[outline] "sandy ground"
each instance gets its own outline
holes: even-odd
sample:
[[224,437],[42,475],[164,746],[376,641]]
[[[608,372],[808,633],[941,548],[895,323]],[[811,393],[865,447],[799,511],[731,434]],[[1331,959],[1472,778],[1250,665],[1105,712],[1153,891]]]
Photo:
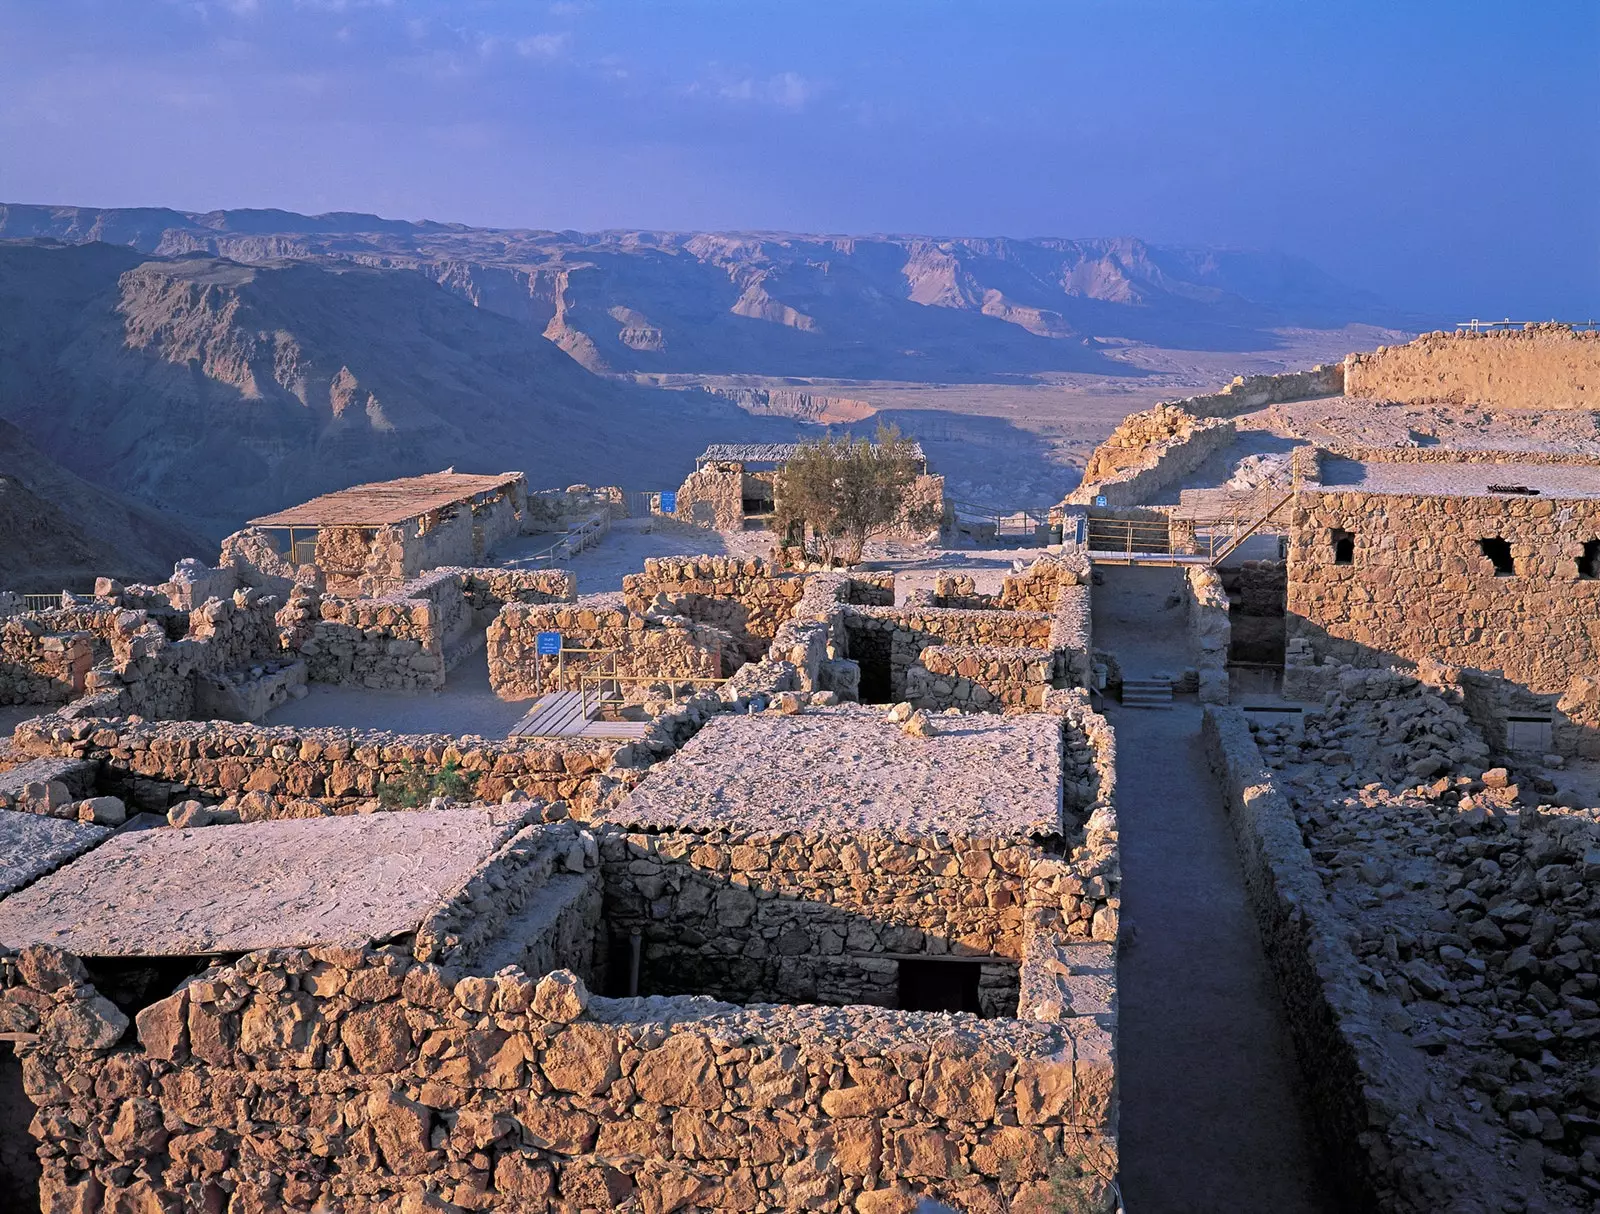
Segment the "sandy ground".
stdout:
[[481,647],[448,672],[445,689],[437,692],[410,693],[312,683],[307,697],[278,707],[266,719],[266,724],[301,726],[339,726],[409,733],[440,733],[502,739],[531,706],[531,701],[509,702],[499,700],[490,689],[486,653]]

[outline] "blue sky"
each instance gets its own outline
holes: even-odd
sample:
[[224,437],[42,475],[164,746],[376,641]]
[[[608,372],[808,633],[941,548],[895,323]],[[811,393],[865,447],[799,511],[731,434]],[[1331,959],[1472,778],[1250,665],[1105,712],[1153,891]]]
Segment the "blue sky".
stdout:
[[1301,255],[1398,305],[1469,316],[1600,316],[1600,4],[1594,0],[1341,2],[1337,0],[1073,0],[942,3],[937,0],[700,0],[426,3],[421,0],[0,0],[0,201],[364,211],[502,226],[732,228],[965,235],[1137,235],[1156,242],[1272,248]]

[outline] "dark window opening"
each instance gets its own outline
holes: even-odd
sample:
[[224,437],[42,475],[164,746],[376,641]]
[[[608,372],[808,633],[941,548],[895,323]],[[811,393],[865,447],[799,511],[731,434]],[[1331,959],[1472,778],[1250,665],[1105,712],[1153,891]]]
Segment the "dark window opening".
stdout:
[[228,964],[237,959],[237,955],[223,957],[204,956],[84,958],[83,962],[89,980],[101,995],[117,1006],[131,1021],[138,1012],[170,995],[187,979],[216,964]]
[[972,962],[938,959],[901,960],[898,964],[898,1001],[901,1009],[911,1011],[954,1011],[980,1014],[982,1009],[979,994],[981,966]]
[[1591,580],[1600,579],[1600,538],[1584,542],[1582,555],[1577,559],[1578,575],[1580,579]]
[[851,628],[847,630],[848,656],[858,664],[860,672],[858,699],[862,704],[885,704],[894,703],[890,632],[865,628]]
[[10,1045],[0,1044],[0,1208],[18,1214],[36,1214],[40,1210],[39,1190],[42,1168],[35,1152],[36,1143],[29,1129],[37,1111],[25,1090],[21,1062]]
[[1331,533],[1334,563],[1338,565],[1353,565],[1355,537],[1353,533],[1335,528]]
[[1508,542],[1501,537],[1482,538],[1478,542],[1482,553],[1494,566],[1495,576],[1500,577],[1514,576],[1515,570],[1514,562]]
[[753,497],[745,496],[742,500],[743,513],[747,515],[765,515],[772,514],[775,509],[775,501],[771,496],[759,497]]

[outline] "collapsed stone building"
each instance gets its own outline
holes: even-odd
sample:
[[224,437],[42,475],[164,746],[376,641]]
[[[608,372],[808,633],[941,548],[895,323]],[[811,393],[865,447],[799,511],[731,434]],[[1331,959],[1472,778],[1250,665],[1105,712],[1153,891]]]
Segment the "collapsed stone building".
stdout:
[[[1593,339],[1540,329],[1529,334],[1441,337],[1167,406],[1123,424],[1057,517],[1065,543],[994,581],[944,570],[910,590],[890,569],[807,573],[735,556],[650,558],[612,594],[583,596],[568,570],[487,566],[480,546],[433,568],[368,570],[352,585],[246,560],[181,567],[165,587],[102,586],[43,613],[13,610],[0,635],[6,697],[36,709],[0,756],[0,1072],[0,1199],[25,1210],[506,1210],[913,1209],[926,1197],[964,1211],[1117,1209],[1120,1171],[1117,968],[1124,926],[1116,714],[1172,704],[1193,714],[1243,863],[1244,889],[1293,1039],[1306,1107],[1342,1208],[1389,1211],[1568,1210],[1600,1194],[1595,870],[1600,794],[1586,792],[1593,730],[1596,457],[1590,452],[1333,442],[1326,430],[1351,391],[1500,393],[1521,408],[1538,349],[1558,350],[1547,408],[1584,410]],[[612,686],[626,736],[462,735],[270,724],[273,702],[317,681],[426,692],[481,643],[495,693],[517,701],[584,681]],[[1167,570],[1182,657],[1169,678],[1135,678],[1137,651],[1097,626],[1131,565]],[[517,529],[553,535],[622,510],[621,493],[524,494]],[[1255,484],[1224,484],[1264,413],[1284,431],[1304,401],[1326,411]],[[449,776],[456,792],[397,801],[391,792]]]

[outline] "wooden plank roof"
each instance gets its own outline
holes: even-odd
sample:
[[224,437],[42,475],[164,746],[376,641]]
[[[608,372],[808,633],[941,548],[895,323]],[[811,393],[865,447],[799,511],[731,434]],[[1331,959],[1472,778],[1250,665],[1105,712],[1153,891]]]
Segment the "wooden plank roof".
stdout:
[[491,475],[460,474],[449,471],[358,485],[311,499],[303,504],[250,520],[251,525],[266,527],[315,527],[332,526],[377,527],[398,524],[430,512],[499,489],[520,479],[523,474],[514,472]]

